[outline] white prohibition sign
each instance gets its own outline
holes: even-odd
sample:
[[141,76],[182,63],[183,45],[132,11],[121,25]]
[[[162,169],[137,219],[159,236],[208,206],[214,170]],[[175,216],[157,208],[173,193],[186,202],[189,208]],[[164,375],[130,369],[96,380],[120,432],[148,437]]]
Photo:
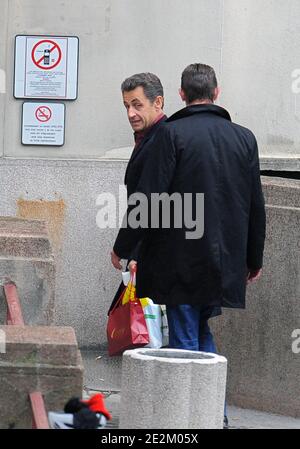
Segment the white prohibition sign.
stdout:
[[[56,99],[75,100],[77,97],[78,81],[78,61],[79,39],[75,36],[16,35],[15,40],[15,60],[14,83],[14,94],[15,98],[49,99]],[[52,120],[54,112],[52,109]]]

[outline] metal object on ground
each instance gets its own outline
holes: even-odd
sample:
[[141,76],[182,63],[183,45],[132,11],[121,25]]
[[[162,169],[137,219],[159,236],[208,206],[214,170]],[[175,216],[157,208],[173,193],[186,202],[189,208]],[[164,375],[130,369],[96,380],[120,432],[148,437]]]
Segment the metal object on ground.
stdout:
[[25,325],[23,318],[21,307],[17,291],[16,285],[13,283],[8,283],[3,286],[4,290],[4,294],[6,299],[7,305],[7,315],[6,324],[11,325]]
[[34,392],[29,394],[31,405],[33,418],[32,423],[32,428],[35,429],[49,429],[49,425],[44,402],[42,395],[40,392]]

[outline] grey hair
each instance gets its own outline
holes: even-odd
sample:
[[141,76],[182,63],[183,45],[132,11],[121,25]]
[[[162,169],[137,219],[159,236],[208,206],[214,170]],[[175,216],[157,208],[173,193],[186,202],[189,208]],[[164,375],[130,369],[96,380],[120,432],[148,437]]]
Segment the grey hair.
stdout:
[[148,72],[144,72],[146,73],[141,73],[133,75],[130,77],[124,80],[121,86],[122,93],[126,92],[131,91],[138,87],[143,87],[144,93],[147,98],[153,103],[157,96],[162,96],[162,98],[164,94],[163,87],[159,78],[155,74]]

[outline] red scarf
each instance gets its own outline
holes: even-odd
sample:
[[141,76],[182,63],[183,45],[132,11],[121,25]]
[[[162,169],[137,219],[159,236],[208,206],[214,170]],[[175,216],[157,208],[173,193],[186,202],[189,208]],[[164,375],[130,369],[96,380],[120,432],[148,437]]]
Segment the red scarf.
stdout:
[[167,116],[162,112],[155,120],[151,125],[150,127],[139,132],[134,132],[135,147],[134,148],[138,147],[141,142],[149,131],[150,131],[153,126]]

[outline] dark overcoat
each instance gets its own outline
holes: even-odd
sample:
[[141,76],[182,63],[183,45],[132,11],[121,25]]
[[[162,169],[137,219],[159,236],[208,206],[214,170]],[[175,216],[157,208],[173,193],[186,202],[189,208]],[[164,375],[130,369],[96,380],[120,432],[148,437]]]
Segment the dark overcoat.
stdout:
[[[169,229],[163,227],[161,223],[159,229],[153,229],[149,220],[148,226],[136,228],[128,226],[120,230],[114,246],[115,253],[122,258],[128,258],[138,241],[142,241],[138,258],[137,287],[137,297],[150,297],[157,303],[172,305],[180,304],[207,305],[241,308],[245,308],[245,297],[247,269],[258,269],[262,267],[265,235],[265,208],[261,184],[257,143],[253,133],[248,129],[231,122],[230,116],[226,110],[218,106],[210,104],[201,104],[187,107],[177,112],[162,124],[151,142],[151,147],[138,178],[138,185],[131,190],[143,193],[148,200],[149,218],[151,214],[151,193],[179,193],[183,199],[185,192],[192,195],[192,208],[195,219],[197,211],[197,193],[204,194],[204,231],[201,238],[187,238],[187,231],[190,231],[190,221],[186,224],[183,218],[181,227],[175,227],[173,220]],[[133,206],[128,206],[128,216],[133,210]]]
[[[167,118],[165,115],[159,121],[154,124],[135,147],[128,162],[124,178],[124,183],[127,189],[127,196],[129,197],[137,191],[141,175],[145,164],[152,147],[154,137],[160,126]],[[138,254],[141,242],[139,241],[134,243],[128,252],[126,258],[129,261],[133,259],[138,260]],[[108,312],[109,313],[124,289],[124,285],[122,281],[113,299]]]

